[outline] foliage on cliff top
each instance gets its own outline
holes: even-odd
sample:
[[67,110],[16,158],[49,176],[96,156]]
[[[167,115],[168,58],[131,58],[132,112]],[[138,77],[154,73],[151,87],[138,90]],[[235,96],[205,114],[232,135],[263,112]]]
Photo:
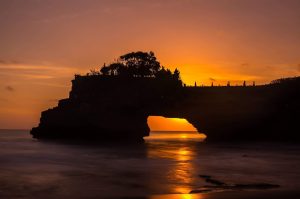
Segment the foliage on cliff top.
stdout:
[[91,72],[87,74],[90,76],[100,75],[101,76],[119,76],[131,78],[137,77],[146,78],[172,79],[176,80],[181,82],[179,70],[176,68],[173,73],[171,70],[167,69],[163,66],[159,62],[152,51],[148,52],[136,51],[138,52],[132,52],[121,56],[114,62],[106,66],[105,64],[101,67],[99,71],[95,70],[91,70]]

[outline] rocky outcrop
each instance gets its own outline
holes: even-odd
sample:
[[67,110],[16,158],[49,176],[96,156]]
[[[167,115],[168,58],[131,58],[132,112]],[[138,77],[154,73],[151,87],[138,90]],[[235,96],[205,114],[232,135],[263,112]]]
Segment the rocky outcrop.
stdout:
[[149,135],[150,130],[147,123],[147,119],[150,111],[154,107],[168,107],[167,103],[171,103],[175,101],[174,97],[180,90],[181,85],[176,81],[168,81],[151,78],[129,78],[106,76],[78,76],[78,74],[72,82],[72,88],[69,98],[60,100],[57,107],[42,112],[39,126],[32,129],[31,133],[34,138],[59,139],[89,139],[123,141],[138,141]]
[[85,139],[135,141],[140,140],[144,137],[149,135],[149,128],[147,124],[147,117],[151,115],[185,118],[201,132],[207,134],[209,141],[260,140],[288,140],[297,141],[300,137],[299,133],[300,108],[299,104],[300,98],[300,79],[296,78],[263,86],[243,87],[183,87],[176,81],[152,78],[134,78],[96,76],[75,76],[69,98],[60,100],[58,106],[52,109],[42,112],[39,126],[32,129],[31,134],[36,138]]

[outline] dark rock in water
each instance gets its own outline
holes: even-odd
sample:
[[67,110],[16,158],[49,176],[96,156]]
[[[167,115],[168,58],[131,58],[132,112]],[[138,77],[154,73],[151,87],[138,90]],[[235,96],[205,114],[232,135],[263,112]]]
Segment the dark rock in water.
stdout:
[[261,183],[242,184],[229,184],[212,178],[212,176],[206,175],[199,175],[199,177],[203,178],[207,182],[212,184],[214,185],[206,185],[190,192],[191,194],[194,193],[203,193],[216,191],[229,190],[238,190],[257,189],[268,189],[277,188],[281,186],[275,184]]
[[279,185],[264,183],[245,184],[233,184],[229,185],[224,183],[225,184],[220,185],[208,186],[204,186],[198,189],[190,191],[190,194],[197,193],[203,193],[216,191],[235,190],[240,190],[257,189],[270,189],[277,188],[281,187]]
[[198,176],[204,179],[205,179],[206,182],[209,183],[213,184],[217,186],[221,186],[227,184],[223,182],[215,179],[213,178],[211,177],[213,176],[205,175],[200,175]]
[[99,75],[81,76],[77,74],[72,82],[72,89],[68,99],[60,100],[57,107],[42,112],[39,125],[31,130],[32,137],[40,139],[82,139],[124,141],[138,142],[148,135],[150,130],[147,123],[147,118],[152,115],[170,117],[185,118],[201,132],[206,133],[208,141],[263,140],[279,140],[300,141],[299,131],[300,99],[300,77],[274,82],[270,85],[246,87],[183,87],[178,75],[165,71],[169,78],[160,78],[158,73],[156,77],[150,75],[141,77],[137,76],[127,77],[128,76]]
[[199,177],[206,179],[208,179],[212,177],[208,175],[207,175],[199,175]]
[[207,185],[202,188],[213,189],[267,189],[278,188],[281,186],[279,185],[265,183],[261,183],[247,184],[225,184],[225,183],[222,185],[217,185],[211,186]]
[[239,189],[267,189],[278,188],[281,186],[279,185],[264,183],[255,183],[253,184],[238,184],[234,185],[234,188]]
[[217,185],[217,186],[221,186],[226,184],[225,183],[215,179],[209,178],[208,179],[207,177],[206,182]]
[[190,191],[190,194],[203,193],[208,193],[214,191],[211,189],[207,189],[203,188],[205,189],[199,189]]

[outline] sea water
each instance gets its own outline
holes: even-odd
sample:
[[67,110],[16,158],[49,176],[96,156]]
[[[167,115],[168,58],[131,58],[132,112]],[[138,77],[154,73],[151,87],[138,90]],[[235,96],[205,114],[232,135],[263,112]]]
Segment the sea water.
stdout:
[[203,142],[204,136],[195,132],[151,132],[151,137],[146,139],[145,143],[137,145],[85,144],[76,143],[48,142],[35,140],[30,135],[28,130],[0,130],[0,198],[141,198],[155,198],[159,196],[169,196],[165,198],[205,198],[198,194],[191,196],[187,193],[204,186],[208,183],[198,175],[208,175],[218,180],[229,184],[242,183],[267,183],[280,185],[279,189],[290,190],[296,190],[300,188],[300,147],[296,145],[272,143],[230,144],[223,143],[214,144]]

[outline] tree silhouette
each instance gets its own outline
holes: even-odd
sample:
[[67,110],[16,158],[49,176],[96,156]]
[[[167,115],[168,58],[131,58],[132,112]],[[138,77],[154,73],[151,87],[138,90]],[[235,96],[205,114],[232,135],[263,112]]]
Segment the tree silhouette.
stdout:
[[180,73],[178,69],[176,68],[174,71],[173,76],[175,80],[181,80],[180,75]]
[[161,67],[154,54],[152,51],[148,52],[144,52],[138,51],[139,52],[134,52],[130,53],[120,56],[119,61],[121,63],[128,69],[130,75],[132,75],[136,77],[154,77]]
[[91,75],[97,75],[99,74],[105,76],[113,76],[134,77],[149,78],[168,79],[172,79],[181,82],[180,73],[178,69],[176,68],[173,73],[169,69],[165,69],[165,67],[161,66],[155,55],[152,51],[148,52],[143,52],[139,51],[137,52],[133,52],[120,56],[117,61],[107,66],[104,64],[102,68],[100,69],[100,73],[93,72]]
[[88,75],[100,75],[100,72],[95,70],[96,69],[91,69],[89,74],[88,72]]
[[105,64],[105,62],[103,66],[100,70],[101,74],[104,75],[109,75],[109,70],[110,72],[109,66],[108,68]]

